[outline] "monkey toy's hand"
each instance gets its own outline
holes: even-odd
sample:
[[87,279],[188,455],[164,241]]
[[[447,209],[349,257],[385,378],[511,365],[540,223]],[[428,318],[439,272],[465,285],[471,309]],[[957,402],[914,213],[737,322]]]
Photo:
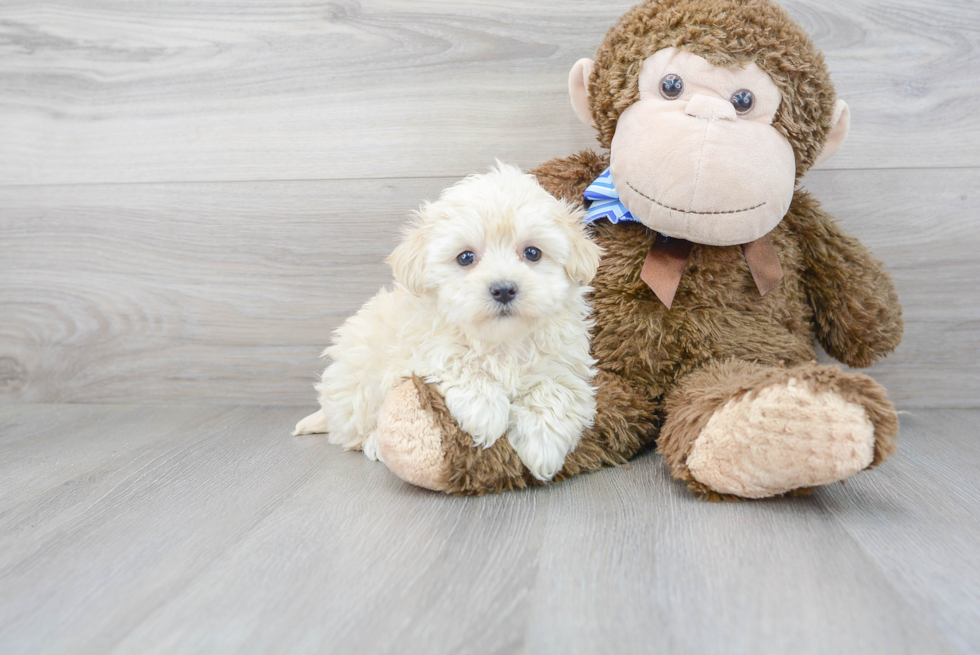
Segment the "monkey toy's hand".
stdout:
[[851,367],[866,367],[894,350],[901,341],[903,330],[902,311],[892,279],[884,270],[882,264],[856,239],[843,234],[828,214],[821,210],[815,200],[798,191],[797,198],[798,213],[787,218],[793,221],[793,228],[799,236],[805,266],[809,274],[804,277],[808,297],[814,312],[815,335],[828,354]]

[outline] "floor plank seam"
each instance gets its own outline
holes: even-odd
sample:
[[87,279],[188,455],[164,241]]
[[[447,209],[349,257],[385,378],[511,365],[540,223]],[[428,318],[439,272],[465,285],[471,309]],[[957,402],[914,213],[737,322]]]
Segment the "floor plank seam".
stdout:
[[[50,182],[6,184],[0,182],[0,190],[10,190],[20,188],[31,189],[55,187],[67,188],[74,187],[89,187],[189,185],[210,185],[302,183],[307,184],[324,183],[405,181],[420,180],[446,180],[450,182],[480,171],[480,169],[463,171],[456,173],[410,176],[380,176],[308,178],[298,177],[294,178],[212,179],[164,180],[77,182]],[[980,170],[980,165],[955,165],[953,166],[915,166],[824,168],[814,168],[813,173],[850,172],[883,172],[946,171]],[[805,184],[805,177],[800,184]]]

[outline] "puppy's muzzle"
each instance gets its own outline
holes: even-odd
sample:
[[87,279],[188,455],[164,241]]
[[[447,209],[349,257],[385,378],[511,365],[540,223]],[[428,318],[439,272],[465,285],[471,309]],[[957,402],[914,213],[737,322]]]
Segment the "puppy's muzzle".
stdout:
[[517,285],[509,281],[503,282],[495,282],[490,287],[490,293],[495,301],[503,305],[507,305],[513,301],[517,295],[518,291]]

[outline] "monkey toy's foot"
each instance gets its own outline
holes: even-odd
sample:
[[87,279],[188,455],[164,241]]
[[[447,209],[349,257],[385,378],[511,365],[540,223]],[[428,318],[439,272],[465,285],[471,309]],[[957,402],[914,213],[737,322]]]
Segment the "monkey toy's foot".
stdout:
[[443,430],[425,395],[426,388],[410,379],[394,389],[387,397],[379,415],[377,434],[379,451],[385,464],[399,477],[412,484],[436,491],[449,491],[449,473],[443,448]]
[[387,397],[379,415],[377,433],[379,452],[388,468],[405,481],[428,489],[456,494],[484,494],[525,487],[536,483],[504,435],[489,447],[475,445],[472,437],[460,428],[448,410],[443,399],[434,388],[416,376],[394,389]]
[[894,452],[899,421],[881,386],[863,374],[842,372],[838,367],[811,365],[785,369],[769,368],[740,361],[716,362],[691,375],[669,396],[666,420],[658,444],[675,477],[686,481],[693,491],[703,498],[763,498],[840,481],[881,462]]

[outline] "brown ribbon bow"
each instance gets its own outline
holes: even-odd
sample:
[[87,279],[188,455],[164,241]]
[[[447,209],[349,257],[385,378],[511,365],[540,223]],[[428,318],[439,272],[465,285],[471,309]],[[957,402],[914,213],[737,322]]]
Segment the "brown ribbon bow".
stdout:
[[[653,291],[669,310],[691,253],[693,243],[684,239],[672,238],[658,234],[647,256],[640,277]],[[776,286],[784,275],[775,249],[768,235],[757,240],[741,245],[743,253],[759,292],[763,296]]]

